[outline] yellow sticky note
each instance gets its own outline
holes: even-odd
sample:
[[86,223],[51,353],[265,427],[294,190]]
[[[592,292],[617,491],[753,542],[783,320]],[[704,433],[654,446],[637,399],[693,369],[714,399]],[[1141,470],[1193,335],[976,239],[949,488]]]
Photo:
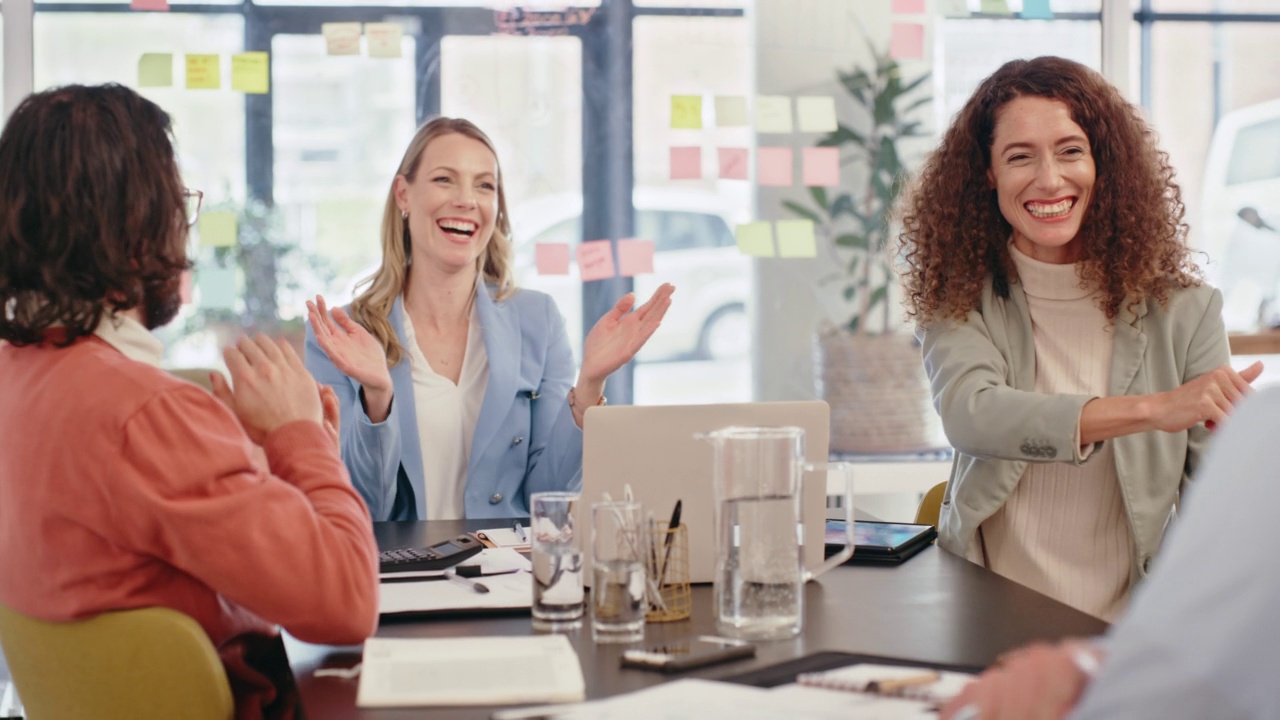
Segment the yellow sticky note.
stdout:
[[186,59],[186,88],[191,89],[220,89],[220,56],[215,54],[187,54]]
[[813,221],[802,219],[793,219],[777,221],[778,256],[785,258],[811,258],[816,257],[816,240],[815,227]]
[[984,14],[1001,15],[1011,16],[1012,13],[1008,5],[1007,0],[981,0],[980,12]]
[[358,22],[340,22],[338,23],[322,23],[322,34],[325,40],[327,54],[335,56],[360,55],[360,39],[362,32],[362,25]]
[[792,133],[791,99],[783,96],[757,96],[756,101],[756,131],[763,133]]
[[138,65],[138,87],[169,87],[173,86],[172,63],[172,53],[146,53],[140,57]]
[[198,221],[198,228],[201,245],[205,247],[231,247],[236,245],[237,239],[237,220],[233,212],[206,212],[200,214]]
[[771,222],[759,221],[745,224],[737,225],[735,233],[738,247],[744,255],[759,257],[775,257]]
[[702,129],[702,97],[698,95],[672,95],[671,100],[671,129]]
[[799,128],[801,132],[833,132],[837,130],[838,125],[834,98],[830,96],[803,96],[796,99]]
[[267,52],[246,52],[233,55],[231,60],[232,70],[231,86],[232,90],[251,94],[266,94],[269,89],[269,58]]
[[746,96],[715,96],[715,103],[716,123],[717,127],[743,127],[750,124]]
[[401,49],[402,27],[397,23],[366,23],[364,32],[368,42],[368,51],[369,57],[386,58],[398,58],[402,56]]

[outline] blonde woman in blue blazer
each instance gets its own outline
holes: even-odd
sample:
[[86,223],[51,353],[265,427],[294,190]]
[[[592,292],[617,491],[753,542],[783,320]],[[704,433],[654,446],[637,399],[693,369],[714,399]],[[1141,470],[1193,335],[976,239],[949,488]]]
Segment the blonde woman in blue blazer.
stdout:
[[510,228],[500,166],[491,140],[470,121],[438,117],[423,125],[411,140],[389,192],[382,225],[383,263],[347,311],[327,308],[322,297],[310,302],[306,365],[319,381],[334,388],[342,404],[341,448],[352,479],[377,521],[527,516],[532,492],[577,489],[581,482],[583,413],[587,407],[603,403],[607,375],[629,362],[657,328],[669,306],[673,287],[664,284],[648,302],[633,310],[635,295],[627,294],[591,330],[584,342],[584,362],[575,382],[573,357],[563,321],[550,296],[513,287]]

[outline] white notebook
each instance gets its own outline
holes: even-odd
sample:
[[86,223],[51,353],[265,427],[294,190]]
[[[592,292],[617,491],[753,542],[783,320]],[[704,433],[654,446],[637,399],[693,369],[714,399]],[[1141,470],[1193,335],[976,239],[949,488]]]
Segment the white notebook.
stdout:
[[578,657],[565,635],[539,635],[526,637],[483,637],[428,639],[372,638],[365,642],[357,700],[358,707],[448,706],[575,702],[584,699],[585,685]]
[[975,676],[965,673],[925,668],[870,664],[863,663],[822,672],[801,674],[797,678],[797,684],[804,686],[905,698],[933,703],[943,703],[958,695]]

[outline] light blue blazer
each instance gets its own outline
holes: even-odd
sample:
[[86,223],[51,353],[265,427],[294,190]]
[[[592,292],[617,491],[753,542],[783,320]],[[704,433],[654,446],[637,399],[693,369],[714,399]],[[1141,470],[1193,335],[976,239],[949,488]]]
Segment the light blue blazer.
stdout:
[[[564,323],[553,300],[543,293],[522,289],[501,303],[492,299],[493,287],[477,291],[476,308],[489,363],[489,377],[473,438],[464,493],[466,518],[528,516],[529,497],[533,492],[581,489],[582,435],[565,398],[573,383],[575,365]],[[410,363],[406,353],[390,371],[395,396],[387,420],[373,424],[363,409],[359,384],[336,368],[317,342],[309,325],[306,340],[306,366],[317,380],[333,388],[341,404],[340,450],[355,486],[368,505],[374,520],[417,520],[427,517],[422,459]],[[401,345],[405,343],[402,300],[397,297],[389,318]]]

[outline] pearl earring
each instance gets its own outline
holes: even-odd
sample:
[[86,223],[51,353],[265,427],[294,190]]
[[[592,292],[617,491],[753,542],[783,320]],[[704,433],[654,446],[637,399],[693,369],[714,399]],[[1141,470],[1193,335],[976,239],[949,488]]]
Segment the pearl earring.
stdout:
[[402,211],[402,220],[407,220],[409,216],[409,214],[407,210],[403,210],[405,211]]

